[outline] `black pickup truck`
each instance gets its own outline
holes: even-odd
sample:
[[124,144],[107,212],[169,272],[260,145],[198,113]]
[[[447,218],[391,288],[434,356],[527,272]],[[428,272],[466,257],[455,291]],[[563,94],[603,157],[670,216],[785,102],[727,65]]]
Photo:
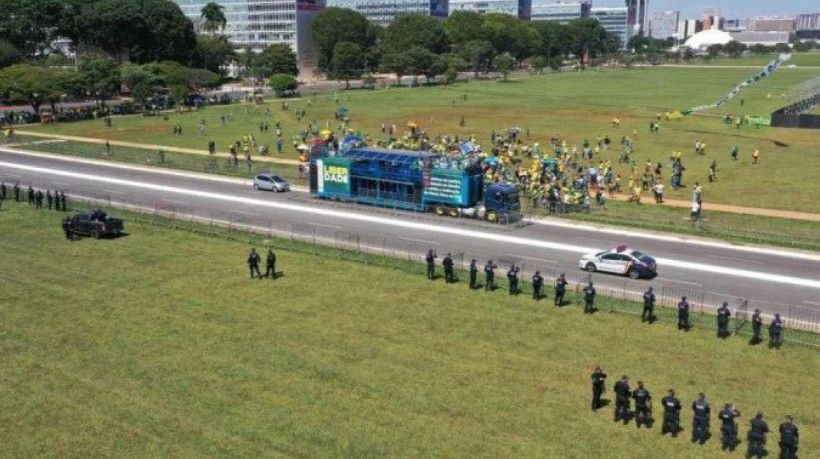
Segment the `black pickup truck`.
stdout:
[[118,236],[123,231],[124,225],[121,219],[109,216],[103,211],[99,209],[94,209],[76,214],[71,219],[71,227],[74,234],[86,235],[96,239],[103,236],[110,235]]

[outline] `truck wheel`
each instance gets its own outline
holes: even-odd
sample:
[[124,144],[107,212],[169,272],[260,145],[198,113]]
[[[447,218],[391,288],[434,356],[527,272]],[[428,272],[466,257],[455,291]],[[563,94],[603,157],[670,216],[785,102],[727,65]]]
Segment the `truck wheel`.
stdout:
[[498,215],[496,211],[492,210],[488,211],[487,210],[486,217],[485,215],[486,220],[493,223],[498,222]]
[[437,216],[444,216],[445,214],[445,208],[441,206],[436,206],[434,210]]
[[100,234],[98,230],[97,229],[93,229],[90,233],[90,236],[95,239],[99,239],[100,238]]
[[458,218],[459,214],[459,212],[457,208],[450,208],[449,211],[449,216],[454,218]]

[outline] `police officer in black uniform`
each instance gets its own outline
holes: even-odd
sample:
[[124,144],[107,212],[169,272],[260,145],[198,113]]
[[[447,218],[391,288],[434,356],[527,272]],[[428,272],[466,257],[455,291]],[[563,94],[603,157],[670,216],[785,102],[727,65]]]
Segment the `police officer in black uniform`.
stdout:
[[275,268],[276,262],[276,256],[272,249],[269,249],[266,259],[266,272],[265,277],[270,277],[274,280],[276,280],[276,272]]
[[592,401],[591,406],[593,411],[594,411],[601,407],[601,396],[605,391],[605,381],[607,376],[602,367],[596,366],[591,376],[592,388]]
[[30,187],[29,185],[27,192],[28,198],[28,204],[31,206],[35,205],[35,194],[34,190],[31,185]]
[[584,290],[584,300],[585,302],[584,313],[592,314],[594,311],[594,303],[596,292],[592,282],[589,282],[588,286]]
[[631,394],[635,402],[635,413],[636,427],[639,428],[643,423],[647,428],[651,427],[652,420],[651,407],[651,402],[652,398],[650,393],[644,386],[644,382],[640,381],[638,383],[638,388]]
[[630,402],[629,402],[631,394],[629,384],[628,385],[629,379],[627,375],[624,375],[614,386],[614,392],[616,396],[616,401],[614,417],[615,422],[623,420],[624,424],[628,423],[630,412]]
[[250,271],[250,277],[253,278],[255,272],[260,280],[262,277],[261,273],[259,269],[260,256],[253,247],[248,256],[247,261]]
[[653,313],[654,309],[654,305],[656,297],[653,291],[653,287],[649,287],[647,291],[643,295],[643,301],[642,322],[647,322],[652,323],[654,315]]
[[710,408],[708,402],[706,402],[704,393],[700,393],[698,399],[694,401],[692,405],[693,415],[693,421],[692,442],[699,441],[702,445],[709,437],[709,430]]
[[13,188],[15,199],[16,202],[19,202],[20,198],[20,193],[19,182],[16,182]]
[[454,270],[454,263],[450,253],[448,253],[443,260],[443,265],[445,276],[445,283],[455,283]]
[[42,208],[43,201],[44,195],[41,190],[37,190],[35,194],[35,200],[36,208]]
[[740,416],[740,412],[730,403],[727,403],[719,413],[719,417],[722,423],[721,431],[722,435],[722,448],[724,451],[729,450],[733,452],[738,443],[737,436],[737,425],[734,419]]
[[746,458],[750,458],[755,455],[758,459],[761,459],[767,455],[767,451],[765,449],[766,435],[769,431],[768,425],[763,419],[763,413],[759,411],[750,422],[750,428],[748,434],[748,442]]
[[543,282],[544,280],[539,271],[537,270],[533,276],[531,280],[533,289],[533,299],[537,301],[541,299],[542,295]]
[[770,342],[769,346],[772,348],[779,348],[782,344],[782,338],[783,322],[781,318],[779,313],[776,313],[772,321],[769,326],[769,334]]
[[52,210],[53,202],[53,197],[50,190],[47,190],[46,196],[47,206],[49,210]]
[[785,415],[785,421],[779,426],[780,440],[779,444],[780,448],[780,459],[796,459],[798,447],[799,434],[797,426],[793,424],[793,417],[790,415]]
[[485,265],[484,269],[485,275],[485,291],[491,291],[495,289],[494,280],[494,271],[497,267],[492,260],[488,260],[488,261]]
[[568,283],[563,272],[556,280],[555,289],[555,306],[563,306],[564,296],[566,291],[566,287]]
[[430,280],[434,280],[435,276],[435,260],[438,256],[434,253],[433,249],[429,249],[425,259],[427,266],[427,278]]
[[63,212],[67,211],[67,203],[66,196],[64,192],[61,192],[61,196],[60,198],[62,209]]
[[4,181],[0,181],[0,200],[6,200],[7,196],[7,187]]
[[690,306],[685,295],[684,295],[678,305],[678,330],[688,331],[690,326],[689,322],[689,318]]
[[730,334],[728,330],[729,320],[731,316],[731,312],[728,307],[728,302],[724,302],[722,306],[718,309],[717,314],[717,323],[718,327],[717,336],[720,338],[727,338]]
[[666,396],[662,400],[664,410],[663,421],[661,432],[662,434],[671,433],[673,437],[676,437],[680,431],[680,412],[682,408],[679,400],[675,396],[675,392],[673,389],[669,389]]
[[508,283],[508,291],[509,295],[516,295],[519,293],[518,286],[518,275],[519,269],[512,263],[507,273]]
[[470,283],[469,285],[471,290],[477,289],[477,272],[478,274],[477,261],[472,258],[469,269]]
[[761,334],[763,322],[760,309],[756,309],[752,317],[752,322],[753,336],[750,343],[753,344],[759,344],[762,340]]

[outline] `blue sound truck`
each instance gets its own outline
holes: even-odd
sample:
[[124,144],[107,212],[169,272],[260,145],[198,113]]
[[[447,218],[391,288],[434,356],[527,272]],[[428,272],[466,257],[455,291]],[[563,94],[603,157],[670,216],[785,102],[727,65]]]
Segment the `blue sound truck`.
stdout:
[[485,219],[492,222],[508,222],[520,219],[520,206],[518,190],[514,185],[503,183],[485,184],[480,160],[457,162],[435,153],[366,147],[354,148],[333,154],[323,147],[313,147],[310,157],[310,192],[317,197],[420,212],[434,212],[439,215]]

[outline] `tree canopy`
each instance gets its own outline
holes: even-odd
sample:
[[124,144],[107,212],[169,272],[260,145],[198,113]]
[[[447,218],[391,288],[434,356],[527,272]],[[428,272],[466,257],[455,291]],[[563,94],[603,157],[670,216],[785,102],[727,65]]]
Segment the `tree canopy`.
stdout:
[[228,22],[224,13],[224,6],[218,4],[213,2],[210,2],[202,7],[200,18],[202,21],[202,30],[213,34],[218,30],[223,30]]
[[331,78],[345,81],[347,87],[349,87],[349,80],[360,77],[364,70],[365,58],[365,54],[362,48],[358,44],[349,42],[339,42],[335,46],[331,63],[331,69],[330,74]]
[[331,7],[327,8],[316,15],[312,25],[312,37],[317,47],[319,55],[318,65],[321,71],[331,71],[331,62],[333,58],[333,52],[339,42],[346,42],[359,44],[363,50],[367,50],[375,45],[377,36],[374,26],[369,23],[364,15],[351,9]]

